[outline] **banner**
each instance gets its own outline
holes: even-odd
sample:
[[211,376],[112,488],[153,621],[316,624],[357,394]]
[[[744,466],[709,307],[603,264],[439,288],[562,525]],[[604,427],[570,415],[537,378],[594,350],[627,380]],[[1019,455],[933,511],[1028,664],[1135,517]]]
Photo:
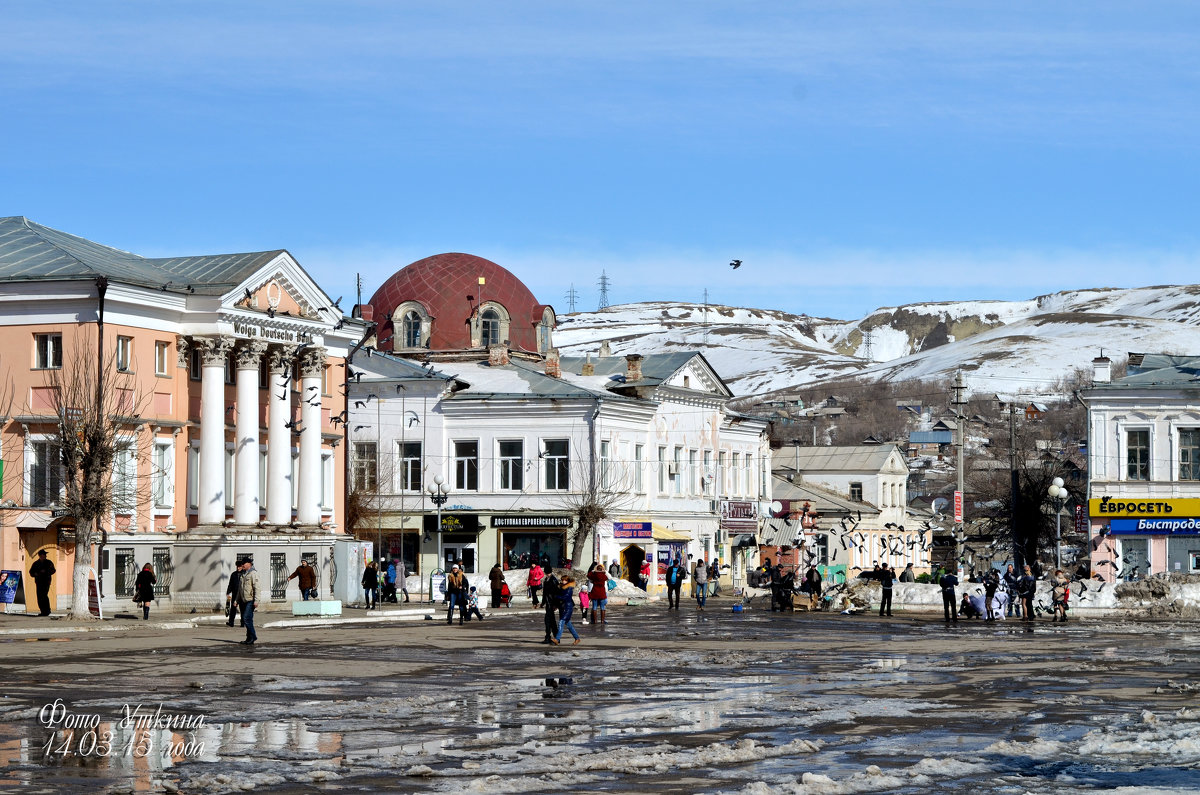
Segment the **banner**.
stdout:
[[21,574],[19,571],[4,570],[0,572],[0,603],[6,604],[10,604],[14,603],[16,592],[20,582]]
[[1124,518],[1111,520],[1109,524],[1109,532],[1114,535],[1200,535],[1200,519],[1192,518],[1152,518],[1136,519]]
[[1089,504],[1089,515],[1096,519],[1158,517],[1166,518],[1183,517],[1200,517],[1200,498],[1149,498],[1111,497],[1107,496],[1099,499],[1090,499]]

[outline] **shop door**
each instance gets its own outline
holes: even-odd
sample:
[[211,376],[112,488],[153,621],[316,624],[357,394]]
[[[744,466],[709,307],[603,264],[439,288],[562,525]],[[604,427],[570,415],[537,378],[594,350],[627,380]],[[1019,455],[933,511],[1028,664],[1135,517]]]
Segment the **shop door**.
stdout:
[[[49,593],[50,608],[53,612],[57,610],[57,594],[60,577],[64,575],[58,553],[57,542],[57,530],[45,531],[20,532],[26,558],[21,580],[26,597],[26,610],[36,612],[38,607],[35,584],[29,574],[29,568],[38,558],[37,552],[44,548],[47,552],[47,559],[54,564],[56,571],[52,578]],[[69,573],[64,574],[69,577]]]
[[638,584],[641,567],[646,558],[646,552],[642,547],[634,545],[624,548],[621,553],[622,573],[622,578],[636,585]]
[[1120,543],[1121,565],[1120,573],[1121,579],[1128,580],[1136,571],[1139,578],[1147,576],[1150,572],[1149,565],[1149,539],[1143,538],[1123,538]]
[[460,544],[447,543],[443,548],[444,552],[443,569],[449,571],[453,564],[461,560],[464,573],[469,574],[476,574],[476,551],[477,547],[476,543]]

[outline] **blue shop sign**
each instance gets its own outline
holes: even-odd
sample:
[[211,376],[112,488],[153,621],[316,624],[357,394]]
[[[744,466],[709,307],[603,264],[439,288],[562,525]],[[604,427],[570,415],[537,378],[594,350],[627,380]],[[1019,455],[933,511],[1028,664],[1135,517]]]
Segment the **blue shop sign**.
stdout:
[[1194,518],[1156,518],[1132,518],[1112,519],[1109,523],[1109,532],[1114,535],[1157,535],[1200,536],[1200,519]]

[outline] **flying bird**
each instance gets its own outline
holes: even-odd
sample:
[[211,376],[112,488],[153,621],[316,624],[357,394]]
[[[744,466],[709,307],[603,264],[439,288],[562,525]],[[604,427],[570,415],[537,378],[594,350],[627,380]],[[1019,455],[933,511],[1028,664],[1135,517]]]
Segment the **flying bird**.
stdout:
[[298,422],[294,420],[284,423],[284,427],[292,430],[298,433],[302,431],[302,427],[299,427]]
[[742,263],[741,259],[735,259],[730,262],[730,267],[735,270],[741,267]]
[[244,288],[244,292],[245,298],[248,302],[253,302],[253,295],[248,288]]

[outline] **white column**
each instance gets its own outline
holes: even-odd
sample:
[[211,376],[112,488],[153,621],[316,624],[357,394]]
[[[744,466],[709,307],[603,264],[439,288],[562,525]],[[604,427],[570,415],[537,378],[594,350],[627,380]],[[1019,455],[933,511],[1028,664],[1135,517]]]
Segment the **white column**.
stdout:
[[236,350],[236,418],[234,524],[245,525],[255,524],[260,520],[261,497],[259,493],[259,378],[261,358],[266,349],[266,343],[256,340],[245,343]]
[[269,354],[267,484],[267,522],[276,525],[287,525],[291,522],[292,488],[291,461],[291,432],[287,425],[291,420],[291,376],[296,349],[293,345],[272,346]]
[[201,418],[198,489],[198,520],[200,525],[220,525],[226,517],[225,498],[225,363],[233,341],[226,337],[198,337],[193,340],[202,357]]
[[321,390],[322,376],[325,363],[325,352],[323,348],[307,348],[302,352],[300,360],[301,374],[301,385],[300,392],[302,425],[300,447],[297,522],[302,525],[316,525],[320,524],[322,395]]

